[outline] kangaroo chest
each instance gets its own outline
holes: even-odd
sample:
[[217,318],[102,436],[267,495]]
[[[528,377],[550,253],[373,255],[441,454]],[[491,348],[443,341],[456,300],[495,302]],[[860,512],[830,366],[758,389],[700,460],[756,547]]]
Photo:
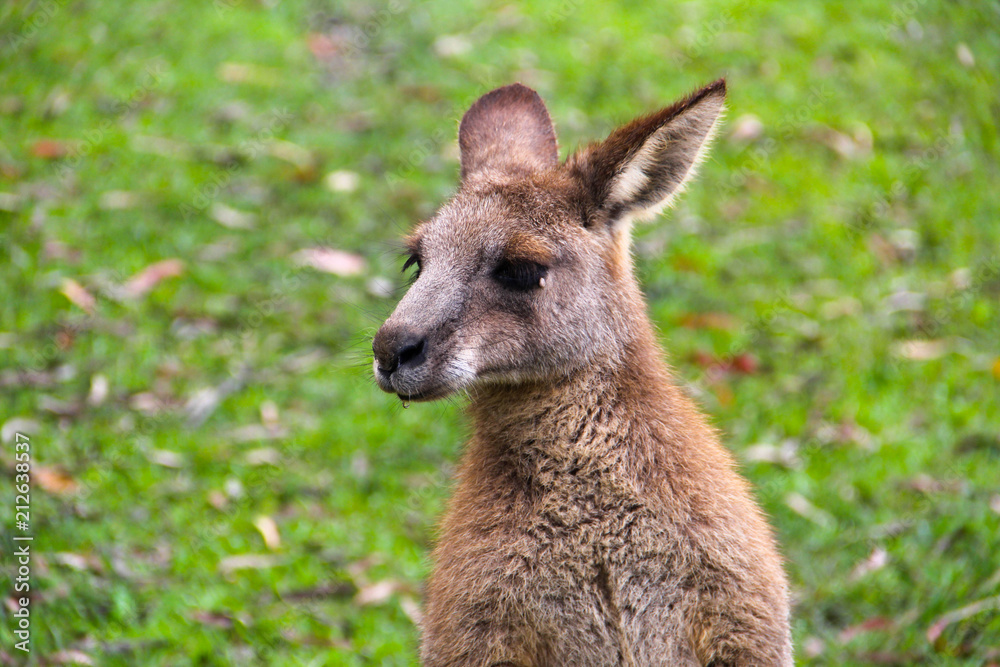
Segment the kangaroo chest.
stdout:
[[[458,576],[456,584],[480,598],[472,607],[488,611],[483,623],[498,623],[536,656],[560,656],[561,664],[588,665],[688,665],[690,651],[683,627],[685,564],[681,535],[654,513],[649,503],[632,489],[596,473],[572,466],[561,470],[543,470],[517,495],[481,500],[485,503],[506,505],[503,512],[505,519],[478,533],[478,544],[464,551],[460,563],[451,563],[447,577]],[[547,664],[543,658],[531,664]]]

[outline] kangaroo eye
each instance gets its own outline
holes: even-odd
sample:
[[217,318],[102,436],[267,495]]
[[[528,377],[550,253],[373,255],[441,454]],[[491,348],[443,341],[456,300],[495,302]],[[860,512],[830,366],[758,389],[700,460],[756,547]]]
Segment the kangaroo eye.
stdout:
[[547,274],[548,267],[531,261],[503,260],[496,268],[493,273],[494,279],[504,286],[514,290],[527,291],[541,287],[543,280]]

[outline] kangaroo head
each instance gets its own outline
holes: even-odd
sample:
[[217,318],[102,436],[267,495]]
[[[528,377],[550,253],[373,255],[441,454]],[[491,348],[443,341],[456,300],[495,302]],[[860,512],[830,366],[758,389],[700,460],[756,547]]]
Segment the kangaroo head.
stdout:
[[644,306],[631,269],[630,228],[633,220],[651,217],[664,208],[689,180],[712,134],[725,100],[725,83],[721,79],[669,107],[616,129],[605,141],[584,148],[560,165],[555,131],[544,103],[534,91],[518,83],[494,90],[476,101],[460,124],[461,185],[456,195],[427,222],[419,224],[406,240],[410,255],[404,266],[415,270],[415,281],[374,339],[374,370],[379,387],[406,400],[430,400],[483,383],[511,384],[554,380],[586,365],[618,359],[645,321]]

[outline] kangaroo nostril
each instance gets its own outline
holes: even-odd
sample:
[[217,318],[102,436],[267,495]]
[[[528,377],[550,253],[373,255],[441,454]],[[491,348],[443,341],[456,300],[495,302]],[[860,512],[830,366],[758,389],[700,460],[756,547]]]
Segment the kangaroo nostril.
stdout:
[[395,350],[396,348],[391,334],[387,334],[384,330],[380,330],[373,341],[373,351],[379,373],[386,375],[391,375],[398,368],[398,356]]
[[378,371],[386,375],[391,375],[398,367],[398,357],[393,356],[389,362],[390,363],[383,363],[383,361],[377,358],[378,367]]
[[412,338],[404,341],[400,347],[396,357],[398,367],[403,365],[417,366],[424,362],[426,357],[425,353],[426,349],[426,338]]

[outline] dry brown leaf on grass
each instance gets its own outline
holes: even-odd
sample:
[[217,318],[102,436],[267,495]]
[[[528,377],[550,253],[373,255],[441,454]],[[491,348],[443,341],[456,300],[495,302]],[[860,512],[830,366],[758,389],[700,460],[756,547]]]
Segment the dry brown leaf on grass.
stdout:
[[759,370],[759,362],[753,354],[745,352],[726,357],[719,357],[705,350],[696,350],[691,356],[691,360],[697,365],[717,373],[754,374]]
[[959,479],[943,480],[934,478],[926,474],[920,474],[903,483],[904,487],[926,495],[942,493],[954,494],[958,493],[962,490],[964,485],[963,481]]
[[820,309],[821,315],[825,320],[830,320],[845,317],[854,317],[862,313],[863,309],[863,305],[857,298],[846,296],[834,299],[823,304]]
[[76,571],[88,571],[101,574],[106,570],[104,564],[96,554],[81,554],[69,552],[58,552],[53,555],[53,560],[57,563]]
[[386,601],[396,592],[401,589],[401,583],[395,580],[390,580],[382,580],[360,587],[358,592],[355,596],[354,601],[358,606],[367,606],[380,604]]
[[270,447],[261,447],[246,452],[244,459],[247,464],[253,466],[260,466],[265,465],[278,466],[281,459],[281,454],[277,449]]
[[343,598],[352,597],[356,589],[354,585],[343,581],[339,581],[319,585],[309,588],[293,590],[281,595],[282,600],[291,601],[318,600],[329,598]]
[[822,422],[816,429],[815,434],[818,441],[823,444],[848,445],[854,445],[870,450],[875,444],[875,439],[870,432],[858,424],[853,419],[847,418],[837,423]]
[[905,359],[916,361],[925,361],[937,359],[945,355],[948,351],[948,340],[909,340],[898,343],[894,346],[894,353],[898,356]]
[[860,660],[861,664],[872,665],[880,665],[906,667],[911,667],[916,664],[924,663],[922,655],[912,652],[871,651],[861,653],[856,656],[856,659]]
[[209,215],[212,219],[225,227],[232,229],[249,229],[255,226],[256,218],[254,214],[238,210],[221,203],[213,203],[209,210]]
[[67,263],[78,263],[81,257],[81,252],[77,249],[73,248],[58,240],[50,239],[45,241],[43,248],[43,255],[46,259],[57,260]]
[[735,328],[737,324],[736,318],[726,313],[718,312],[705,312],[697,313],[693,312],[682,315],[679,321],[680,326],[693,329],[711,329],[727,331]]
[[959,43],[956,47],[956,55],[960,63],[967,68],[971,68],[975,66],[975,58],[970,48],[964,43]]
[[761,137],[764,132],[764,125],[758,117],[752,114],[744,114],[736,119],[732,127],[730,134],[730,139],[735,142],[740,143],[745,143],[753,141]]
[[801,461],[798,455],[799,443],[794,439],[784,439],[780,444],[759,443],[746,448],[741,454],[746,461],[771,463],[788,468],[795,468],[799,466]]
[[130,409],[142,412],[148,415],[152,415],[160,413],[170,408],[169,403],[151,392],[140,392],[129,396],[128,403]]
[[849,576],[849,581],[856,581],[871,573],[876,571],[886,566],[889,561],[889,556],[887,551],[881,547],[875,547],[869,556],[855,566]]
[[109,393],[109,382],[106,376],[102,374],[96,374],[92,376],[90,388],[87,399],[87,403],[92,406],[98,406],[104,403]]
[[204,625],[224,629],[229,629],[233,627],[234,623],[233,619],[230,615],[218,612],[202,610],[196,611],[192,614],[193,620]]
[[34,142],[29,149],[32,155],[41,159],[54,160],[64,158],[70,151],[70,146],[65,142],[52,139],[41,139]]
[[264,400],[260,406],[261,420],[264,425],[270,427],[278,425],[280,414],[277,406],[272,400]]
[[282,637],[288,642],[297,646],[308,646],[332,648],[348,651],[356,651],[356,647],[347,639],[317,635],[312,633],[306,633],[298,632],[290,628],[286,628],[281,631]]
[[268,143],[268,153],[273,157],[284,161],[294,167],[292,174],[295,180],[302,182],[314,182],[318,177],[319,160],[311,150],[288,141],[276,139]]
[[209,492],[207,498],[210,505],[216,509],[222,511],[228,506],[228,498],[223,492],[216,489],[214,489]]
[[197,390],[186,403],[184,408],[187,415],[187,423],[189,427],[198,427],[206,421],[225,398],[243,388],[250,376],[250,369],[246,366],[242,366],[235,373],[215,387],[208,387]]
[[821,526],[826,527],[832,526],[836,524],[836,519],[828,512],[816,506],[804,496],[796,492],[791,492],[785,496],[785,503],[791,510],[803,517]]
[[320,271],[342,276],[350,276],[362,273],[366,267],[366,262],[361,256],[332,248],[324,247],[315,247],[300,250],[293,255],[294,260],[300,265],[314,268]]
[[40,409],[51,413],[61,417],[75,417],[79,415],[83,407],[81,402],[77,400],[69,401],[60,400],[50,396],[42,395],[39,399],[38,405]]
[[423,612],[418,602],[413,597],[407,596],[403,596],[400,600],[400,608],[409,619],[418,627],[422,626],[423,616]]
[[219,565],[219,570],[224,574],[228,574],[239,570],[248,569],[265,569],[277,566],[279,561],[275,556],[264,554],[241,554],[226,557],[220,560]]
[[948,612],[939,617],[928,629],[926,633],[927,640],[934,645],[947,627],[952,624],[966,619],[983,612],[988,611],[1000,610],[1000,595],[978,601],[969,605]]
[[809,658],[815,658],[823,654],[825,651],[826,646],[822,639],[815,636],[808,636],[802,643],[802,653]]
[[272,550],[280,549],[281,544],[280,536],[276,522],[270,516],[260,515],[254,521],[254,526],[261,534],[266,546]]
[[158,449],[152,449],[147,455],[149,460],[154,464],[173,469],[179,469],[184,467],[185,461],[184,457],[180,453],[168,450]]
[[142,194],[133,191],[115,190],[111,190],[101,194],[98,205],[103,210],[124,210],[134,208],[142,204],[144,199]]
[[325,185],[330,191],[347,193],[354,192],[360,185],[360,176],[355,172],[347,170],[337,170],[327,174],[324,180]]
[[384,562],[384,558],[379,554],[368,554],[368,555],[347,565],[345,569],[348,575],[359,589],[367,582],[367,573],[369,569]]
[[0,440],[6,443],[13,442],[17,439],[17,434],[28,435],[37,435],[41,430],[41,424],[35,420],[23,417],[14,417],[4,422],[0,430]]
[[839,633],[838,638],[841,643],[848,643],[856,637],[864,633],[889,630],[895,627],[895,623],[892,619],[885,617],[872,617],[858,624],[846,628]]
[[757,372],[759,368],[759,362],[754,355],[747,353],[742,353],[733,357],[732,362],[732,369],[737,372],[743,374],[753,374]]
[[811,133],[812,138],[846,159],[856,159],[868,156],[871,152],[873,147],[873,136],[871,130],[866,125],[858,123],[849,135],[831,127],[824,127]]
[[437,56],[444,58],[452,58],[461,56],[471,51],[474,47],[474,43],[468,36],[459,34],[453,35],[444,35],[435,40],[432,48]]
[[15,388],[24,387],[29,387],[46,388],[54,386],[58,380],[56,372],[46,371],[37,371],[29,369],[6,369],[0,372],[0,387],[11,387]]
[[60,470],[50,467],[40,466],[34,468],[33,472],[34,480],[44,491],[54,495],[65,495],[75,493],[79,488],[79,484],[68,475]]
[[903,251],[881,234],[877,232],[873,232],[868,235],[867,244],[870,250],[884,266],[893,266],[906,259],[907,251]]
[[0,192],[0,210],[13,213],[19,211],[22,205],[23,201],[22,197],[14,193]]
[[883,303],[889,312],[921,312],[926,309],[927,295],[926,293],[907,290],[898,290],[886,297],[883,301]]
[[219,79],[227,83],[243,83],[264,86],[273,86],[284,78],[276,68],[254,64],[234,62],[224,62],[217,69],[217,75]]
[[126,282],[122,289],[127,297],[136,298],[144,295],[150,291],[159,283],[165,279],[181,275],[184,270],[184,262],[178,259],[172,258],[157,262],[148,266],[136,274]]
[[[288,436],[288,430],[281,426],[268,426],[260,424],[249,424],[244,426],[233,429],[229,432],[228,436],[237,442],[248,442],[266,440],[282,439]],[[263,461],[267,464],[271,461]]]
[[306,37],[307,48],[316,59],[323,62],[335,61],[342,49],[337,43],[327,35],[320,33],[309,33]]
[[89,314],[93,313],[96,303],[96,299],[82,286],[71,278],[67,278],[62,281],[60,292],[70,300],[70,302],[79,307]]
[[81,651],[77,650],[68,649],[49,654],[46,658],[47,662],[52,664],[67,665],[94,665],[96,664],[91,657]]
[[192,160],[195,156],[195,149],[189,144],[179,141],[162,137],[143,135],[133,135],[131,142],[131,149],[137,152],[158,155],[172,159],[183,160]]
[[725,381],[717,381],[712,383],[712,387],[711,390],[716,399],[721,406],[731,406],[736,398],[733,391]]

